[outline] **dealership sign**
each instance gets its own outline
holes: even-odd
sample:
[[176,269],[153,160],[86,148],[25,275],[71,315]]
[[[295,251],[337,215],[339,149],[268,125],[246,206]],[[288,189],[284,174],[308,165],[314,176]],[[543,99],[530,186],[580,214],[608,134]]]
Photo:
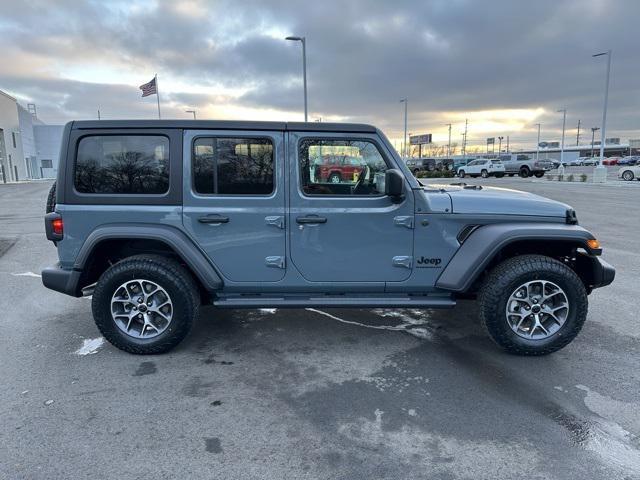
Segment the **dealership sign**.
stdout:
[[428,144],[432,143],[432,134],[424,134],[420,135],[414,135],[410,136],[410,145],[415,145]]

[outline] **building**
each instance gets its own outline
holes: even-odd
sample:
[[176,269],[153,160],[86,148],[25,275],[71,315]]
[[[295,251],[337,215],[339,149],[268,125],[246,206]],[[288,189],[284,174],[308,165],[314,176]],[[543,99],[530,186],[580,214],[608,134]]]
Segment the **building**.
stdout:
[[51,178],[56,177],[63,126],[59,125],[46,125],[36,117],[35,106],[29,105],[30,109],[25,109],[15,98],[0,90],[0,183],[14,182],[28,179]]

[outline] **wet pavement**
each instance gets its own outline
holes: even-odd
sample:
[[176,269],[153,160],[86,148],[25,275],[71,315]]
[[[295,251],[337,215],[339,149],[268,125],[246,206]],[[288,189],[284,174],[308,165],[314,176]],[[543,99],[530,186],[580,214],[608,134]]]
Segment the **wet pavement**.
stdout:
[[473,182],[525,189],[574,205],[582,225],[594,231],[605,247],[605,259],[616,266],[619,274],[613,286],[592,293],[588,320],[578,339],[558,353],[542,358],[520,358],[500,352],[478,327],[474,302],[462,301],[455,309],[440,311],[384,309],[220,310],[206,306],[191,336],[170,354],[143,357],[126,354],[105,343],[91,320],[90,300],[66,297],[43,288],[38,277],[41,268],[55,261],[55,250],[42,234],[42,212],[48,184],[0,185],[0,301],[2,341],[0,352],[0,478],[40,479],[71,478],[369,479],[373,478],[488,479],[640,478],[640,334],[637,305],[640,258],[637,247],[640,225],[629,213],[639,198],[636,189],[582,185],[568,186],[508,178]]

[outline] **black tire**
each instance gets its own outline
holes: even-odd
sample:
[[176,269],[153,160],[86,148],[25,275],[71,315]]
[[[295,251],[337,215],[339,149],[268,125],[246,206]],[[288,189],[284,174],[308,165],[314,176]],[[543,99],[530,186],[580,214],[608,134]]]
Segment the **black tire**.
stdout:
[[488,171],[483,169],[481,172],[481,177],[484,178],[488,178],[489,176],[489,175]]
[[534,173],[534,176],[537,178],[542,178],[544,176],[544,172],[538,171]]
[[[157,255],[138,255],[126,258],[112,266],[102,274],[93,293],[92,306],[94,320],[99,330],[108,341],[116,347],[124,351],[135,354],[159,354],[169,351],[184,339],[191,329],[197,317],[200,303],[199,290],[190,273],[175,260]],[[111,314],[111,300],[117,288],[125,282],[136,278],[140,278],[154,282],[164,288],[169,295],[173,304],[173,313],[170,325],[158,336],[146,339],[137,338],[128,335],[118,328]]]
[[531,173],[528,167],[522,167],[519,172],[519,176],[523,178],[528,178],[531,174]]
[[332,173],[328,178],[329,182],[334,184],[341,183],[341,175],[338,173]]
[[415,175],[417,178],[419,171],[420,173],[420,170],[416,168],[416,169],[413,170],[414,177]]
[[[584,284],[572,269],[557,260],[541,255],[522,255],[505,260],[493,269],[485,280],[480,290],[478,298],[481,322],[492,340],[501,347],[510,353],[531,356],[547,355],[565,347],[578,335],[586,319],[588,307],[587,293]],[[522,284],[532,280],[550,280],[564,290],[569,304],[569,312],[564,323],[556,332],[544,339],[526,339],[516,334],[509,325],[505,312],[510,295]]]
[[460,178],[464,178],[465,176],[465,171],[463,170],[459,170],[458,173],[458,177]]
[[56,203],[56,182],[54,182],[50,188],[47,198],[46,202],[46,206],[45,210],[47,214],[55,211]]
[[622,174],[622,178],[627,181],[631,181],[634,179],[634,175],[632,171],[630,170],[625,170]]

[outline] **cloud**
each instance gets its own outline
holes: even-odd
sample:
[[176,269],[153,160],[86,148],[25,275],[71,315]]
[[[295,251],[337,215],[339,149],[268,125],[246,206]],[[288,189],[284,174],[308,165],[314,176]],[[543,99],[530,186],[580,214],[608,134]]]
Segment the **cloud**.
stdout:
[[185,107],[194,107],[204,114],[235,118],[239,115],[298,120],[303,106],[300,44],[282,40],[288,34],[307,36],[309,107],[312,117],[335,118],[374,123],[393,136],[401,135],[402,121],[400,98],[409,97],[410,131],[445,133],[445,123],[454,122],[458,131],[467,115],[475,124],[469,132],[479,140],[491,132],[530,142],[535,139],[535,123],[541,122],[547,135],[557,137],[561,122],[557,109],[568,108],[568,124],[600,125],[605,68],[604,58],[592,59],[591,54],[611,47],[614,51],[608,131],[639,136],[640,119],[636,113],[640,101],[634,19],[640,17],[640,2],[633,0],[541,0],[537,2],[442,0],[319,2],[278,1],[212,2],[199,1],[83,2],[73,1],[30,2],[19,9],[9,7],[9,0],[0,0],[3,16],[0,21],[5,67],[0,74],[0,88],[38,104],[42,119],[53,122],[94,116],[97,107],[118,117],[154,117],[155,102],[140,98],[136,87],[158,71],[164,110],[182,119]]

